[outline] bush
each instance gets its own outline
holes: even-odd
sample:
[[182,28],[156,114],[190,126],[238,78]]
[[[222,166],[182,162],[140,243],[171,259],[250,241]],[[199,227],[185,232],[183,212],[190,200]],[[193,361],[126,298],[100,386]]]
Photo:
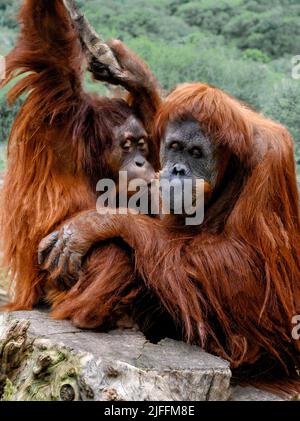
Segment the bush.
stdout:
[[271,58],[267,55],[265,54],[261,51],[257,49],[247,49],[243,52],[242,57],[242,58],[246,60],[251,59],[249,60],[256,61],[262,63],[267,63],[271,61]]
[[7,106],[6,100],[2,98],[0,101],[0,119],[1,123],[0,128],[0,142],[4,142],[8,139],[12,124],[14,120],[20,105],[20,101],[17,102],[14,106],[10,107]]
[[185,20],[189,25],[193,25],[217,34],[222,33],[222,29],[226,23],[231,17],[239,12],[238,8],[242,2],[241,0],[199,0],[197,1],[192,1],[179,6],[177,9],[176,14]]
[[274,7],[266,12],[258,14],[250,11],[245,12],[233,17],[225,26],[223,32],[227,39],[235,38],[238,47],[242,49],[258,49],[272,57],[279,57],[285,54],[297,54],[297,49],[300,44],[300,7],[295,8],[295,16],[286,16],[283,7]]
[[273,94],[265,97],[262,103],[262,110],[267,115],[280,122],[289,129],[295,140],[295,151],[297,164],[300,172],[300,127],[299,123],[300,109],[300,85],[299,81],[285,79],[277,83],[273,88]]

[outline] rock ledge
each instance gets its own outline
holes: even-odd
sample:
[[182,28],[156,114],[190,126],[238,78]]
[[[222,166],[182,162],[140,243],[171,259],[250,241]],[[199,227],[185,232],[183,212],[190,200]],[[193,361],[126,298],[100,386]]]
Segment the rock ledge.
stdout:
[[156,345],[149,343],[141,333],[128,330],[123,331],[119,330],[106,333],[79,330],[66,321],[52,321],[46,312],[39,311],[0,313],[0,400],[97,400],[112,401],[165,400],[169,401],[184,400],[206,401],[231,400],[281,400],[277,396],[251,388],[230,388],[231,373],[228,362],[206,353],[197,347],[166,339]]

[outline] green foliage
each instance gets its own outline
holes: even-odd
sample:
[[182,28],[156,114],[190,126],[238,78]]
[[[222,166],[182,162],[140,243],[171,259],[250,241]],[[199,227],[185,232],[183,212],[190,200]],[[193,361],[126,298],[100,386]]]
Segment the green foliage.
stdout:
[[[2,143],[4,142],[0,143],[0,176],[2,172],[3,171],[5,170],[6,162],[6,143]],[[0,285],[3,284],[3,280],[1,274],[1,270],[0,272]]]
[[[0,122],[1,120],[0,129],[0,144],[8,139],[11,126],[14,119],[16,115],[20,105],[20,101],[19,101],[13,106],[8,108],[5,97],[1,99],[0,100]],[[0,160],[1,162],[1,157]]]
[[280,75],[273,71],[266,65],[252,61],[243,59],[236,48],[225,48],[220,39],[213,45],[213,38],[202,35],[202,36],[193,37],[183,45],[167,44],[160,41],[154,42],[140,38],[133,40],[129,43],[131,47],[147,61],[151,68],[155,69],[156,75],[164,87],[168,90],[173,88],[176,84],[191,81],[201,81],[216,85],[256,107],[260,108],[263,100],[262,96],[262,92],[271,91],[273,82],[280,78]]
[[259,50],[255,48],[249,48],[244,51],[242,55],[243,59],[248,60],[248,59],[254,61],[263,63],[267,63],[271,61],[270,57]]
[[16,18],[19,7],[22,1],[18,0],[9,1],[5,0],[0,0],[0,12],[1,10],[0,19],[0,26],[4,26],[9,28],[13,28],[13,29],[17,28],[17,23]]
[[300,110],[300,83],[291,79],[282,79],[272,87],[272,95],[266,96],[262,105],[262,111],[266,114],[288,127],[291,133],[296,141],[295,146],[297,164],[298,164],[300,170],[300,126],[299,122]]
[[293,55],[297,54],[297,42],[295,45],[295,40],[300,41],[300,6],[292,8],[293,15],[285,15],[285,9],[281,6],[277,6],[258,14],[258,13],[246,10],[245,12],[233,17],[225,26],[223,32],[227,39],[235,38],[237,47],[242,49],[253,48],[258,48],[271,57],[278,57],[288,53]]
[[216,34],[221,34],[224,24],[233,16],[238,13],[239,9],[238,8],[242,2],[241,0],[199,0],[197,1],[186,2],[185,4],[179,4],[176,13],[177,15],[182,17],[185,21],[191,25],[198,26]]
[[[296,157],[300,165],[300,82],[291,79],[291,56],[300,54],[300,0],[124,0],[77,0],[98,32],[105,38],[120,38],[146,60],[165,89],[169,90],[179,83],[189,81],[203,81],[219,86],[254,107],[287,126],[296,140]],[[0,54],[6,53],[13,45],[17,30],[17,24],[15,18],[21,0],[0,0]],[[0,91],[0,141],[7,138],[10,125],[15,115],[17,106],[8,109],[4,102],[4,92]],[[107,94],[107,88],[86,78],[86,89]]]
[[275,58],[285,54],[297,54],[297,49],[300,44],[300,6],[298,1],[294,0],[266,0],[262,2],[257,0],[196,0],[198,1],[180,2],[175,8],[175,14],[180,17],[189,24],[210,32],[216,34],[224,35],[227,42],[234,42],[236,46],[243,50],[248,49],[256,49],[260,50],[267,55]]

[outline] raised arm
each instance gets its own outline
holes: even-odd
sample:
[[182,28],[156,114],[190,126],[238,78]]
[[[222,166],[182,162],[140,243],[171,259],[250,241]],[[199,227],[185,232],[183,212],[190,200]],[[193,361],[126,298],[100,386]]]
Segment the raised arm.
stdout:
[[[121,68],[124,69],[122,78],[120,83],[129,93],[127,100],[143,123],[146,129],[150,132],[153,126],[153,120],[162,101],[162,91],[156,78],[149,67],[139,57],[120,41],[116,40],[108,41],[108,44],[120,64]],[[97,72],[94,66],[90,65],[91,69],[97,79]]]
[[62,123],[60,118],[63,114],[67,123],[69,113],[75,114],[84,99],[82,88],[82,65],[84,58],[82,48],[62,0],[45,1],[37,0],[25,0],[19,15],[21,30],[16,46],[6,57],[6,78],[4,85],[16,76],[26,75],[18,81],[8,94],[11,103],[24,93],[29,93],[28,99],[25,103],[32,112],[28,113],[28,109],[23,113],[24,123],[34,120],[40,125],[46,123]]

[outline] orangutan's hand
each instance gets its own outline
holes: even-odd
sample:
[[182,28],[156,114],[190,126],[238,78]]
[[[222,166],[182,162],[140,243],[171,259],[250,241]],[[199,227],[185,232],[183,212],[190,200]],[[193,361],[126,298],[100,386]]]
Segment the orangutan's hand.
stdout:
[[72,286],[78,279],[84,258],[93,244],[93,241],[90,235],[92,227],[91,218],[99,216],[92,212],[77,216],[67,223],[58,231],[52,233],[43,239],[39,245],[38,252],[38,262],[42,270],[47,271],[53,280],[59,280],[59,283],[63,283],[67,287]]

